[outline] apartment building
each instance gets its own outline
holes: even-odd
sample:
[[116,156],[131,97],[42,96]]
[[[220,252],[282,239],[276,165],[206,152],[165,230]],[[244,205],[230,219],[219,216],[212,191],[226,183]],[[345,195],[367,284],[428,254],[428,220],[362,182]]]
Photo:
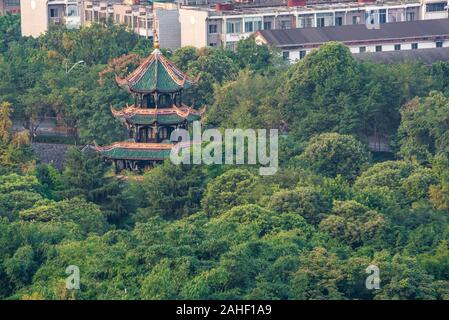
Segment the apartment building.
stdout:
[[302,59],[312,50],[319,47],[325,43],[331,41],[337,41],[342,43],[349,47],[350,51],[354,54],[374,52],[384,52],[427,49],[438,48],[449,48],[449,19],[436,19],[434,20],[408,21],[382,24],[379,28],[370,29],[363,25],[354,25],[338,26],[319,28],[299,28],[284,30],[263,30],[257,31],[254,35],[256,42],[260,44],[265,44],[276,47],[282,52],[283,57],[293,62]]
[[37,37],[46,32],[51,25],[64,25],[69,28],[80,28],[82,19],[81,16],[82,0],[21,0],[20,4],[21,18],[21,28],[23,36],[28,36]]
[[213,46],[223,46],[230,49],[234,49],[236,44],[240,39],[248,37],[253,33],[259,30],[322,27],[366,24],[370,27],[385,23],[431,19],[448,18],[447,0],[443,2],[434,0],[398,0],[376,1],[364,0],[345,2],[320,1],[310,2],[303,0],[288,0],[287,5],[269,6],[254,6],[250,4],[226,4],[211,6],[190,7],[184,6],[179,9],[181,29],[181,46],[191,45],[196,47]]
[[106,21],[111,21],[128,27],[132,31],[142,36],[148,37],[152,36],[153,22],[153,13],[152,6],[148,5],[140,5],[140,1],[127,1],[117,0],[97,1],[84,1],[83,13],[83,24],[88,26],[93,23],[106,23]]
[[426,1],[422,1],[421,11],[420,14],[423,20],[437,19],[448,18],[448,1],[440,0],[428,0]]
[[3,15],[8,14],[6,13],[15,14],[20,13],[20,0],[0,0],[0,16]]
[[180,47],[180,41],[181,37],[180,32],[179,13],[177,4],[168,2],[163,3],[155,2],[151,4],[147,1],[123,0],[113,1],[115,0],[106,0],[104,1],[84,1],[84,18],[83,22],[86,26],[92,23],[103,23],[108,20],[118,24],[126,26],[129,30],[143,37],[149,38],[153,37],[154,29],[158,34],[159,40],[161,47],[173,49]]

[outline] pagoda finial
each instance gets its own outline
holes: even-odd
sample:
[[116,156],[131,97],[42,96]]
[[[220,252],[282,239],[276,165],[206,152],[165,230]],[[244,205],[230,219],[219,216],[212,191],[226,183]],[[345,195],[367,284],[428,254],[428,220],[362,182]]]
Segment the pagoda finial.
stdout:
[[153,45],[155,49],[159,49],[160,47],[159,39],[158,36],[157,31],[155,28],[153,31]]

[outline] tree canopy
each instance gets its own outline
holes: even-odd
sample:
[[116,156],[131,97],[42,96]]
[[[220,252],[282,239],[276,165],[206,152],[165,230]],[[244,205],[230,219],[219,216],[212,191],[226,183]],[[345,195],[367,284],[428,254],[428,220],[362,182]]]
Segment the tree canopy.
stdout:
[[[187,102],[194,107],[207,106],[205,126],[209,128],[274,128],[280,131],[280,168],[273,176],[260,176],[254,167],[245,165],[236,166],[178,165],[167,162],[139,175],[128,172],[116,177],[110,164],[89,148],[80,145],[96,142],[103,144],[125,138],[123,126],[110,115],[110,105],[119,108],[129,102],[129,96],[114,85],[114,73],[127,74],[152,50],[150,42],[117,26],[96,25],[78,30],[53,28],[37,39],[20,38],[18,18],[8,15],[0,18],[0,299],[449,299],[449,245],[448,62],[439,62],[430,67],[414,62],[388,65],[356,61],[344,44],[328,43],[292,65],[285,63],[273,48],[257,45],[252,38],[238,42],[235,53],[221,48],[183,48],[163,52],[184,71],[199,79],[198,85],[185,93]],[[63,171],[38,162],[30,150],[40,119],[45,116],[55,117],[59,124],[73,129],[73,146],[69,149]],[[65,287],[66,269],[70,265],[78,266],[81,273],[80,290],[70,290]],[[371,265],[380,268],[381,289],[371,291],[365,286],[366,268]],[[387,156],[371,150],[369,140],[373,137],[385,139],[392,151]],[[13,122],[24,123],[25,131],[13,130]],[[79,60],[85,60],[67,74],[65,70]]]

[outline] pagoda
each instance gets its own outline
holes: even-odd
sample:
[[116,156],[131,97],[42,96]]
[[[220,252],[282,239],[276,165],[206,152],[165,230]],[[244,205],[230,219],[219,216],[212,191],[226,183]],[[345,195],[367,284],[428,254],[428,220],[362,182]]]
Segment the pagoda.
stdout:
[[124,124],[129,133],[129,140],[122,142],[116,142],[109,146],[95,147],[105,158],[114,161],[116,172],[126,169],[137,170],[151,167],[169,157],[174,143],[170,141],[170,134],[177,129],[187,129],[189,123],[201,119],[204,109],[199,111],[183,104],[183,91],[197,82],[179,69],[163,55],[159,48],[159,43],[155,40],[154,51],[143,62],[139,67],[125,78],[115,77],[117,84],[133,95],[134,99],[134,105],[126,105],[122,110],[117,110],[111,107],[112,114]]

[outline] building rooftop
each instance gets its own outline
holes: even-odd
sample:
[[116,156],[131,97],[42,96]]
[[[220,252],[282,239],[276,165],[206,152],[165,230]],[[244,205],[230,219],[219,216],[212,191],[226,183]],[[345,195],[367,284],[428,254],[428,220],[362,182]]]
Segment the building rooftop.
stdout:
[[429,49],[411,50],[392,51],[378,52],[373,52],[357,53],[353,54],[355,59],[361,61],[371,61],[377,63],[390,63],[413,62],[421,62],[427,65],[430,65],[436,62],[441,61],[449,61],[449,48],[427,48]]
[[412,38],[447,36],[449,35],[449,19],[438,19],[434,20],[428,20],[412,21],[381,24],[379,29],[368,29],[364,24],[314,28],[302,28],[275,30],[261,30],[256,33],[261,36],[270,44],[279,47],[299,46],[310,45],[316,45],[331,41],[343,42],[347,44],[354,43],[362,41],[366,42],[380,40],[390,40]]
[[415,6],[420,6],[420,0],[398,0],[378,1],[366,3],[359,3],[356,1],[343,1],[322,3],[317,2],[313,3],[309,2],[306,6],[290,7],[285,4],[277,5],[265,5],[243,4],[235,4],[231,10],[224,10],[218,11],[215,6],[182,6],[183,9],[209,12],[211,16],[254,14],[286,13],[295,12],[304,12],[320,10],[338,11],[338,9],[345,10],[353,8],[377,7],[398,6],[408,5]]

